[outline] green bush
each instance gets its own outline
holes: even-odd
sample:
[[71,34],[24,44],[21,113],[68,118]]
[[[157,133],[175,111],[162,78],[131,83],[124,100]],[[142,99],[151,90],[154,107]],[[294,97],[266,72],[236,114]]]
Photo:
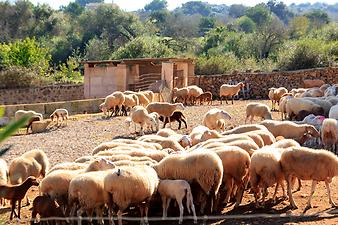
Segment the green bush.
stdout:
[[78,70],[80,65],[78,60],[74,57],[69,57],[66,63],[63,63],[59,65],[59,69],[57,70],[53,76],[53,78],[56,82],[61,83],[76,83],[83,82],[83,78]]
[[206,75],[217,74],[221,74],[229,72],[233,70],[237,69],[238,61],[238,60],[234,54],[230,53],[226,53],[222,55],[216,55],[208,57],[204,56],[199,57],[196,59],[195,74]]

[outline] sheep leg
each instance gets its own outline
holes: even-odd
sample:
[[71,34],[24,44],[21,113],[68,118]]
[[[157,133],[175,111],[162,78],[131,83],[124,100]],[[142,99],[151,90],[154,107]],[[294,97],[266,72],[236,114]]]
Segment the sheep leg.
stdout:
[[330,184],[326,179],[325,184],[328,194],[329,199],[329,203],[333,206],[331,207],[337,207],[337,206],[333,200],[332,199],[330,187]]
[[171,122],[170,116],[169,118],[168,116],[169,125],[170,129],[172,129]]
[[247,115],[245,119],[245,123],[246,125],[247,121],[250,117],[250,115]]
[[10,220],[12,220],[13,216],[13,214],[17,214],[15,212],[16,203],[16,200],[11,200],[11,205],[12,205],[11,209]]
[[144,221],[146,225],[149,225],[148,218],[149,204],[149,200],[147,200],[145,205],[144,208],[144,212],[145,216]]
[[225,180],[226,186],[226,190],[227,192],[226,197],[223,202],[225,204],[226,204],[230,201],[230,197],[232,192],[233,186],[233,179],[229,177],[224,177],[226,181]]
[[162,209],[163,211],[162,216],[162,220],[164,220],[165,219],[167,215],[166,208],[166,197],[164,196],[161,197],[162,201]]
[[297,191],[300,191],[302,186],[301,181],[298,177],[297,180],[298,178],[298,186]]
[[234,96],[232,96],[232,104],[234,104]]
[[182,203],[182,199],[180,198],[175,200],[177,201],[177,202],[179,206],[180,215],[179,218],[179,224],[182,224],[183,220],[184,207]]
[[121,225],[122,225],[122,210],[118,210],[117,214],[118,220],[118,224]]
[[317,183],[318,182],[313,180],[312,183],[311,191],[310,194],[307,204],[306,208],[303,210],[306,211],[312,207],[311,204],[311,202],[313,195],[314,194]]
[[293,196],[292,195],[291,184],[292,186],[291,178],[290,174],[287,178],[287,190],[289,198],[291,208],[296,209],[298,208],[295,203],[294,200]]
[[166,201],[165,212],[166,210],[166,218],[167,216],[168,208],[169,208],[171,200],[171,198],[167,198]]
[[228,104],[227,97],[226,95],[225,98],[226,104]]
[[237,208],[240,204],[242,200],[244,192],[244,187],[243,183],[238,183],[237,181],[237,186],[238,188],[236,196],[236,203],[234,207]]
[[272,199],[272,201],[275,205],[276,202],[276,198],[278,190],[279,184],[278,182],[277,182],[274,193]]

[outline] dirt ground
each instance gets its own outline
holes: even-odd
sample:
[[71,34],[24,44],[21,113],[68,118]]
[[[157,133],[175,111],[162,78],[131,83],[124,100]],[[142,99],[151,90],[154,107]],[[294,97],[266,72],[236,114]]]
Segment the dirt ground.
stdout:
[[[81,115],[73,116],[66,126],[58,127],[54,127],[43,133],[25,135],[23,131],[7,140],[3,145],[13,145],[11,150],[3,158],[9,162],[16,157],[29,150],[37,148],[44,150],[49,158],[52,166],[60,162],[72,161],[79,157],[86,155],[90,155],[93,148],[102,142],[111,140],[116,137],[135,138],[136,134],[131,134],[132,129],[128,130],[124,122],[126,117],[116,117],[109,119],[105,119],[102,114],[94,114],[92,115]],[[333,209],[328,202],[327,194],[324,183],[319,183],[312,202],[312,208],[303,214],[312,182],[306,181],[302,181],[303,186],[301,191],[294,193],[295,201],[299,208],[296,210],[290,210],[288,201],[280,199],[274,205],[270,200],[264,209],[255,209],[253,202],[253,195],[247,192],[244,195],[242,203],[240,207],[235,210],[231,204],[224,208],[222,215],[229,216],[242,216],[250,218],[234,218],[199,220],[197,224],[292,224],[296,223],[305,224],[338,224],[338,209]],[[229,126],[236,126],[244,123],[245,117],[245,106],[250,101],[235,101],[235,105],[221,105],[217,102],[210,106],[188,106],[183,113],[187,116],[188,128],[184,128],[177,132],[186,134],[190,132],[193,128],[201,123],[203,115],[210,109],[215,107],[226,110],[232,115],[232,119],[229,123]],[[9,221],[10,210],[9,205],[0,209],[0,220],[10,224],[21,223],[17,221]],[[338,203],[338,179],[335,178],[331,186],[333,194],[333,199]],[[24,220],[30,219],[31,211],[29,206],[23,206],[20,217]],[[38,195],[38,187],[30,188],[29,197],[32,199]],[[152,224],[177,224],[177,221],[160,222],[149,222]],[[279,120],[280,116],[278,112],[273,112],[273,118]],[[193,224],[191,220],[186,220],[183,224]],[[173,129],[177,129],[178,125],[173,123]],[[265,214],[257,218],[251,218],[254,216],[258,216],[261,214]],[[139,224],[135,222],[127,222],[127,224]],[[267,101],[258,101],[268,104],[271,104]],[[161,216],[161,208],[159,212],[156,216]],[[22,225],[29,222],[21,222]],[[278,195],[281,196],[281,190]]]

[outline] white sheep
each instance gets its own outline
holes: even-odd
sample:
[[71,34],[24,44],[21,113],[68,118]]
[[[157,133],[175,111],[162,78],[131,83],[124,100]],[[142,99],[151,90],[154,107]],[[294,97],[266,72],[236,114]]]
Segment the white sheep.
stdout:
[[324,119],[323,123],[321,127],[321,138],[323,145],[325,148],[330,150],[337,151],[338,143],[338,123],[336,119]]
[[192,145],[193,146],[201,142],[202,140],[201,141],[202,136],[204,133],[206,131],[211,130],[209,128],[205,126],[200,125],[196,127],[192,129],[192,130],[189,135],[190,139],[191,139]]
[[145,107],[146,106],[151,102],[149,100],[144,93],[140,92],[136,92],[135,94],[138,98],[139,102],[140,105]]
[[195,104],[196,99],[202,94],[203,94],[203,90],[199,87],[195,85],[191,85],[187,87],[188,91],[188,95],[192,104]]
[[189,135],[185,135],[179,134],[172,130],[167,128],[162,128],[164,129],[159,130],[156,135],[164,137],[167,137],[175,139],[180,145],[184,148],[188,147],[192,145],[192,141]]
[[[222,182],[223,172],[223,167],[221,159],[219,158],[217,154],[207,151],[209,152],[195,152],[183,154],[178,154],[170,155],[166,157],[157,164],[153,166],[157,173],[160,179],[183,179],[187,181],[196,181],[200,186],[205,194],[211,196],[211,211],[213,211],[213,203],[217,198],[218,191]],[[205,205],[205,201],[201,207],[201,212],[203,212]]]
[[283,139],[281,140],[280,140],[270,145],[269,147],[277,148],[281,148],[296,147],[300,147],[300,144],[296,141],[292,139]]
[[149,90],[141,92],[142,93],[146,96],[149,101],[149,103],[153,102],[154,100],[154,92]]
[[268,106],[264,104],[260,103],[248,103],[246,107],[246,115],[245,124],[250,117],[250,121],[252,124],[253,119],[255,116],[260,117],[264,120],[265,119],[272,119],[271,111],[270,110]]
[[324,115],[326,117],[330,116],[329,115],[330,108],[332,107],[332,103],[328,101],[324,100],[326,99],[311,97],[306,97],[302,99],[307,100],[308,100],[320,106],[321,106],[324,111],[322,115]]
[[17,112],[16,110],[14,117],[15,121],[17,121],[24,117],[29,117],[29,119],[24,126],[25,127],[27,127],[26,133],[28,133],[30,128],[31,128],[33,122],[36,121],[42,121],[43,119],[43,115],[34,111],[30,110],[31,111],[22,110],[18,110]]
[[69,114],[67,109],[62,109],[62,108],[60,109],[56,109],[50,116],[50,117],[52,121],[53,122],[56,117],[56,121],[57,123],[55,124],[59,125],[59,121],[61,120],[60,126],[63,122],[64,121],[66,121],[66,125],[68,120]]
[[139,104],[138,98],[135,94],[127,95],[125,93],[125,100],[123,104],[123,106],[124,106],[126,110],[132,110],[130,109],[137,105]]
[[238,84],[234,85],[227,84],[223,84],[220,88],[220,93],[221,103],[222,105],[222,97],[225,97],[226,104],[228,104],[227,99],[227,97],[231,97],[232,99],[232,103],[233,105],[233,100],[235,95],[238,95],[239,91],[245,86],[244,83],[240,82]]
[[165,122],[167,118],[171,129],[170,117],[174,114],[173,113],[178,110],[180,111],[184,110],[184,107],[182,103],[175,103],[173,104],[165,102],[155,102],[148,104],[146,108],[147,109],[149,113],[156,112],[161,116],[165,117],[164,118],[164,120]]
[[100,109],[106,116],[110,109],[112,112],[111,116],[115,113],[116,116],[118,113],[118,109],[122,109],[122,106],[125,100],[125,96],[122,92],[118,91],[115,92],[107,96],[106,97],[104,102],[100,105]]
[[[146,156],[158,162],[168,155],[169,153],[169,152],[165,150],[161,150],[143,149],[135,149],[131,150],[119,150],[109,151],[113,154],[110,155],[126,155],[134,157],[139,157]],[[91,156],[92,157],[90,160],[96,159]],[[99,155],[94,155],[97,156]]]
[[48,174],[53,172],[57,170],[77,170],[84,169],[89,165],[85,163],[69,162],[61,162],[63,163],[59,163],[53,166],[48,172]]
[[[6,185],[8,182],[8,167],[6,161],[2,159],[0,159],[0,185]],[[1,198],[0,201],[0,205],[4,205],[3,206],[6,204],[6,200]]]
[[177,88],[175,87],[172,91],[172,99],[176,101],[174,102],[178,102],[178,100],[182,100],[183,102],[181,103],[187,104],[187,101],[189,97],[189,91],[187,87],[181,88]]
[[258,130],[263,130],[268,131],[266,127],[262,125],[256,124],[247,124],[245,125],[240,125],[230,130],[228,130],[222,133],[223,135],[236,134],[244,133],[246,132]]
[[179,220],[179,224],[181,224],[183,220],[184,207],[182,203],[184,197],[186,197],[186,205],[188,212],[192,211],[194,219],[194,223],[197,223],[197,219],[192,195],[190,186],[188,182],[184,180],[161,180],[158,186],[158,191],[161,196],[162,202],[163,214],[163,218],[164,220],[167,216],[168,207],[169,207],[171,199],[175,199],[177,202],[179,207],[180,213]]
[[225,111],[216,108],[209,110],[203,117],[202,124],[210,129],[214,129],[220,131],[224,131],[224,126],[222,130],[222,127],[224,125],[223,121],[225,120],[229,120],[231,119],[231,115]]
[[[146,125],[149,126],[158,128],[158,123],[156,123],[156,116],[152,115],[150,115],[146,109],[142,106],[135,106],[131,111],[130,117],[135,124],[140,124],[141,127],[140,132],[141,135],[144,135],[144,131],[143,131]],[[135,131],[136,133],[136,130]]]
[[[119,210],[118,210],[117,214],[119,222],[119,225],[122,225],[122,212],[131,204],[135,204],[140,205],[143,201],[146,206],[140,207],[141,215],[141,224],[148,224],[148,209],[149,203],[153,196],[156,192],[158,187],[159,182],[158,177],[155,170],[147,166],[139,166],[135,167],[122,167],[112,172],[108,172],[108,173],[104,178],[104,191],[109,193],[111,197],[110,201],[117,205]],[[112,213],[112,204],[109,204],[109,214],[110,220]]]
[[293,96],[285,95],[286,96],[282,96],[279,102],[279,110],[281,114],[281,118],[282,120],[286,119],[287,112],[286,109],[286,105],[289,99],[294,98]]
[[184,151],[185,150],[180,144],[177,140],[169,138],[162,137],[157,135],[145,135],[138,138],[138,140],[146,142],[155,143],[157,143],[161,145],[163,149],[168,148],[170,148],[176,152]]
[[[300,98],[292,98],[288,100],[285,107],[287,115],[291,120],[295,118],[301,111],[305,111],[309,113],[309,114],[322,115],[324,114],[324,112],[323,108],[319,105],[309,100],[307,100]],[[301,120],[304,118],[300,118]]]
[[329,118],[335,119],[338,120],[338,105],[333,105],[335,106],[332,106],[329,112]]
[[288,93],[288,91],[285,87],[281,87],[279,88],[270,88],[269,91],[269,95],[268,93],[269,99],[270,99],[272,103],[272,107],[271,108],[272,110],[276,110],[275,106],[277,102],[278,105],[279,103],[281,98],[284,94]]
[[292,195],[291,186],[292,182],[291,181],[292,177],[294,176],[302,180],[312,180],[312,186],[310,195],[305,210],[311,208],[311,201],[316,185],[320,181],[324,181],[326,186],[329,198],[329,203],[334,207],[338,207],[333,201],[331,195],[330,184],[335,176],[338,176],[338,157],[332,153],[326,150],[311,149],[304,147],[292,147],[283,151],[280,160],[283,172],[287,181],[288,187],[287,187],[289,199],[292,208],[297,208]]

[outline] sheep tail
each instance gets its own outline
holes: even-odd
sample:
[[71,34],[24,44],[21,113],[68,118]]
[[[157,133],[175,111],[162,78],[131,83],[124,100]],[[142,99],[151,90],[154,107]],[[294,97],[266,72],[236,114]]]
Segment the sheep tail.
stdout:
[[191,192],[191,188],[189,187],[187,187],[186,190],[186,204],[189,215],[191,212],[190,208],[191,209],[192,209],[193,203],[193,197]]

